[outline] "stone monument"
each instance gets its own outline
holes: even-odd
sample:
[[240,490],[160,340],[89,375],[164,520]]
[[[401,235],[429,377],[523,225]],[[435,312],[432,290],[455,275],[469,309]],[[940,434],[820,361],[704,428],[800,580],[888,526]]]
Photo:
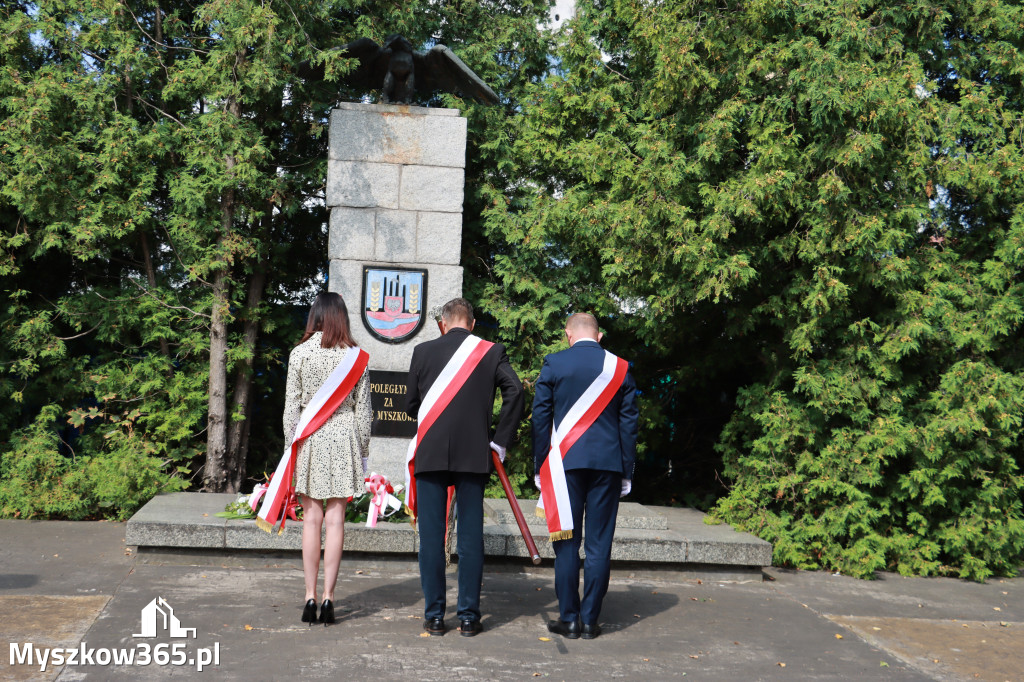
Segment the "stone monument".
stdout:
[[329,290],[342,294],[348,306],[352,333],[357,344],[368,352],[373,419],[369,466],[395,482],[404,482],[404,464],[409,441],[415,434],[415,421],[405,416],[405,380],[415,344],[439,337],[438,327],[427,311],[462,294],[461,241],[467,124],[457,110],[398,105],[341,103],[331,112],[326,199],[330,211],[329,234]]

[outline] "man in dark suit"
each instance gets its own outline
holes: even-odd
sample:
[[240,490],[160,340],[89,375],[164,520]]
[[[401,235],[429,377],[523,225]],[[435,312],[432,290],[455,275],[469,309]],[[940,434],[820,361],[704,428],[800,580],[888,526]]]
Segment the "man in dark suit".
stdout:
[[[537,485],[558,487],[551,477],[541,480],[542,468],[550,453],[560,452],[562,467],[555,467],[549,462],[547,468],[564,470],[562,492],[567,494],[572,523],[568,530],[552,533],[552,538],[570,536],[566,539],[554,539],[556,592],[561,618],[548,624],[549,631],[571,638],[593,639],[600,634],[599,616],[610,578],[610,558],[619,498],[630,492],[635,458],[638,423],[635,383],[628,373],[626,362],[603,350],[599,344],[602,337],[595,316],[578,312],[568,319],[565,332],[570,346],[568,350],[546,356],[537,382],[533,407],[533,442]],[[553,433],[564,434],[567,430],[566,419],[585,429],[580,436],[571,434],[560,444],[564,451],[552,450]],[[583,600],[579,595],[581,527],[585,511],[585,555]],[[595,418],[593,413],[603,401],[591,398],[602,384],[605,405]],[[594,406],[590,417],[583,417],[583,407]],[[551,505],[545,504],[545,514],[552,514]]]
[[[441,338],[419,344],[414,350],[407,382],[407,414],[420,419],[413,459],[416,507],[420,543],[419,562],[425,605],[425,630],[432,635],[445,634],[445,541],[447,489],[454,485],[458,524],[458,617],[462,636],[475,636],[481,629],[480,595],[483,567],[483,492],[492,470],[491,448],[502,458],[522,415],[524,398],[521,382],[510,366],[503,344],[491,344],[470,334],[475,324],[472,305],[461,297],[446,303],[441,312]],[[502,405],[496,430],[490,435],[495,388],[501,389]]]

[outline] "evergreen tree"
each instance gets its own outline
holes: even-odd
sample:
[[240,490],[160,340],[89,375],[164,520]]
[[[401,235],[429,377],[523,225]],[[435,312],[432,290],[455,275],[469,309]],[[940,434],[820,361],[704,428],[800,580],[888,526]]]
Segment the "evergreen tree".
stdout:
[[1019,435],[1024,409],[1024,184],[1021,7],[1011,2],[734,2],[612,0],[578,4],[578,15],[561,33],[554,74],[527,97],[508,176],[520,178],[514,193],[495,184],[485,225],[495,250],[485,297],[509,338],[526,337],[518,361],[537,372],[541,353],[556,346],[566,312],[596,311],[609,333],[609,348],[635,361],[643,419],[639,481],[682,498],[684,486],[707,490],[718,464],[727,485],[713,513],[774,543],[776,563],[869,576],[881,568],[916,574],[952,573],[975,579],[1014,572],[1024,556],[1024,448]]
[[[443,41],[510,99],[491,112],[446,95],[444,103],[465,108],[477,146],[499,140],[517,90],[543,65],[544,45],[537,27],[545,3],[438,2],[378,3],[355,0],[252,2],[245,0],[84,0],[80,2],[7,2],[0,17],[0,212],[0,265],[4,279],[2,358],[0,425],[10,436],[0,447],[0,506],[4,515],[125,516],[159,490],[180,488],[193,471],[211,491],[238,490],[245,476],[247,453],[258,467],[281,450],[279,384],[283,383],[282,359],[301,333],[305,308],[326,271],[326,119],[333,102],[361,98],[336,80],[353,65],[330,49],[364,35],[378,40],[399,31],[420,48]],[[296,75],[304,60],[326,64],[327,80],[308,84]]]

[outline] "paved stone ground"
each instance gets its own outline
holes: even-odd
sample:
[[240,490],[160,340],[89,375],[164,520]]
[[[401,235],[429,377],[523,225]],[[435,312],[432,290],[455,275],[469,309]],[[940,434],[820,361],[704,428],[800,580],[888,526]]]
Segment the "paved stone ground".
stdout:
[[[769,569],[763,582],[696,581],[665,571],[616,568],[602,618],[604,633],[594,641],[570,641],[547,634],[544,623],[558,613],[550,566],[535,568],[515,562],[488,565],[483,587],[484,632],[475,638],[422,636],[422,604],[415,564],[407,560],[374,560],[364,554],[344,558],[337,594],[340,623],[326,628],[300,624],[302,581],[300,562],[293,556],[147,554],[140,557],[124,545],[124,523],[0,521],[4,550],[0,558],[0,680],[122,680],[197,677],[195,666],[65,666],[11,665],[11,646],[113,648],[183,644],[181,658],[197,657],[200,649],[217,649],[219,665],[207,667],[199,676],[222,680],[336,679],[343,678],[441,680],[611,679],[704,680],[1024,680],[1024,578],[992,580],[983,585],[948,579],[907,579],[887,574],[875,581],[860,581],[830,574]],[[184,627],[197,629],[195,639],[139,639],[141,609],[157,596],[165,597]]]

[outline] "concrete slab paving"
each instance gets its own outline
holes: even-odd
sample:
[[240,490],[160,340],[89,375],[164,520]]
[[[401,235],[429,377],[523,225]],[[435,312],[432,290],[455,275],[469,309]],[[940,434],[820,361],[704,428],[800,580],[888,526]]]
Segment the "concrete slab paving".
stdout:
[[38,666],[10,666],[10,644],[32,642],[44,647],[73,647],[78,645],[134,565],[134,552],[124,544],[125,523],[101,522],[85,523],[54,521],[0,520],[0,534],[4,547],[0,555],[0,651],[5,665],[0,665],[0,680],[54,680],[60,669],[40,672]]
[[1012,680],[1020,679],[1024,674],[1019,657],[1005,657],[1005,652],[1024,652],[1024,623],[926,619],[916,618],[879,618],[867,616],[829,616],[830,620],[850,630],[869,644],[885,649],[901,660],[940,679],[950,674],[961,679]]
[[882,572],[876,580],[866,581],[824,572],[803,572],[772,568],[767,570],[772,590],[798,601],[806,608],[851,631],[865,641],[888,651],[901,660],[937,679],[1015,681],[1024,679],[1024,579],[993,578],[982,584],[950,578],[910,578]]
[[16,520],[0,520],[0,537],[4,543],[0,555],[0,595],[35,594],[65,595],[112,594],[134,564],[134,550],[125,543],[126,523]]
[[[610,679],[678,679],[684,675],[697,679],[768,679],[785,669],[787,679],[929,679],[897,660],[853,637],[838,644],[814,614],[790,600],[766,593],[760,584],[718,585],[640,581],[616,576],[606,599],[602,635],[597,641],[571,641],[550,635],[544,625],[558,613],[550,576],[486,573],[483,587],[484,633],[470,640],[450,631],[444,638],[422,636],[422,604],[417,573],[364,570],[345,565],[336,596],[340,622],[330,627],[300,624],[302,579],[300,571],[147,565],[137,567],[86,634],[87,646],[95,650],[139,646],[131,634],[139,629],[140,611],[157,593],[168,599],[184,626],[197,628],[196,638],[183,640],[189,658],[197,657],[199,649],[216,649],[221,664],[205,670],[220,679],[280,679],[291,676],[319,679],[357,676],[427,680]],[[57,680],[110,680],[161,679],[195,675],[194,667],[151,664],[145,667],[66,666]],[[149,642],[173,646],[174,640],[164,637]],[[890,669],[878,670],[880,661],[888,662]]]
[[[31,642],[36,647],[48,649],[57,648],[65,649],[77,647],[111,597],[104,595],[82,596],[16,595],[0,595],[0,614],[4,615],[0,623],[0,644],[4,653],[8,655],[8,663],[24,660],[32,660],[25,657],[24,643]],[[49,670],[39,664],[32,666],[6,666],[0,669],[0,680],[54,680],[61,667],[50,666]],[[12,654],[11,644],[23,647]]]
[[[908,579],[887,575],[871,582],[820,573],[767,569],[765,581],[688,580],[675,571],[616,566],[601,619],[604,632],[596,641],[566,640],[546,632],[545,623],[558,614],[551,567],[487,560],[483,590],[484,632],[474,638],[424,636],[418,574],[413,560],[352,553],[344,558],[337,591],[338,625],[309,627],[299,622],[303,582],[300,563],[294,555],[176,550],[133,557],[125,555],[124,524],[0,521],[6,551],[0,557],[0,630],[4,637],[2,679],[123,680],[208,677],[219,680],[277,680],[290,677],[443,680],[603,679],[694,680],[1019,680],[1024,669],[1023,578],[977,584],[945,579]],[[63,665],[40,672],[38,665],[10,665],[9,642],[56,647],[44,632],[70,631],[69,645],[93,651],[93,665]],[[134,636],[142,631],[142,610],[156,597],[164,597],[182,627],[196,629],[195,635],[172,639],[163,629],[155,639]],[[166,665],[101,665],[96,662],[99,650],[144,651],[166,655]],[[450,576],[448,625],[454,626],[454,572]],[[198,659],[208,653],[219,661],[197,674]],[[71,597],[96,599],[72,613]]]

